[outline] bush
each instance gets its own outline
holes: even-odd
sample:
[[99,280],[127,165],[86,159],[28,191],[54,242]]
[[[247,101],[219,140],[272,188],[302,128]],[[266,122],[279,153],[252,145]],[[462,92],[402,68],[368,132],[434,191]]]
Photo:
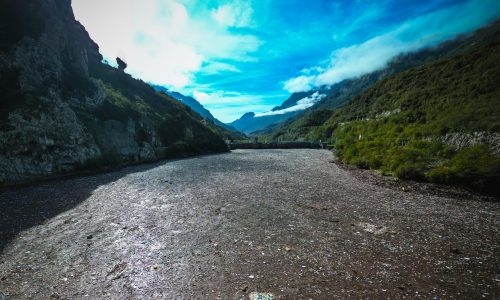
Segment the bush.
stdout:
[[426,177],[429,181],[434,182],[452,184],[461,184],[486,193],[499,194],[497,186],[500,182],[500,158],[491,154],[487,145],[482,144],[462,149],[447,162],[436,167],[427,173]]
[[395,176],[401,179],[414,180],[420,180],[424,178],[424,175],[422,170],[420,166],[409,164],[411,163],[406,163],[397,167],[397,168],[394,173]]

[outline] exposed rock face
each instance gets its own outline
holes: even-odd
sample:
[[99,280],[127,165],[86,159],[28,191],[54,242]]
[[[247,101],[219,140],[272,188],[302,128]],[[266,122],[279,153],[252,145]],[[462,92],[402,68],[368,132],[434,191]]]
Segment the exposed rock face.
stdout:
[[[167,149],[182,142],[182,151],[199,153],[226,150],[225,144],[219,137],[202,125],[198,117],[166,96],[161,96],[143,82],[133,79],[126,74],[101,63],[102,59],[97,45],[92,41],[82,25],[75,21],[70,0],[37,0],[1,4],[2,16],[0,20],[1,35],[0,62],[0,98],[2,102],[0,112],[0,184],[32,179],[73,171],[78,168],[85,167],[91,161],[98,165],[108,163],[102,160],[104,154],[113,156],[120,162],[154,160],[162,157],[156,149]],[[173,134],[172,130],[184,132],[191,131],[191,136]],[[170,128],[162,128],[164,124],[175,124]]]
[[496,133],[482,132],[474,132],[470,133],[451,133],[447,134],[441,138],[441,142],[445,144],[449,145],[458,150],[468,147],[481,144],[487,144],[493,155],[500,156],[500,134]]

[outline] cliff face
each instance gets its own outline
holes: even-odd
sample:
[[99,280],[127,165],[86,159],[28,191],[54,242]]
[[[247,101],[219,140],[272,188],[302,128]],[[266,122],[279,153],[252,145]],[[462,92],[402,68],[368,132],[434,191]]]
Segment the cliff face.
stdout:
[[69,0],[34,0],[30,1],[1,1],[0,8],[0,96],[2,103],[0,110],[0,182],[5,183],[26,180],[69,172],[82,168],[93,168],[105,165],[152,160],[175,155],[223,151],[227,149],[221,138],[201,123],[200,118],[185,107],[165,95],[158,93],[142,81],[136,80],[124,73],[101,63],[102,59],[97,45],[92,41],[82,25],[75,20]]

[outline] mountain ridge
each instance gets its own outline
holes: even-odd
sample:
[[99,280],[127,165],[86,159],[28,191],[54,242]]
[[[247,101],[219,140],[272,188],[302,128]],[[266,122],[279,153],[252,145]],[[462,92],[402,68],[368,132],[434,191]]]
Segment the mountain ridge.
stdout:
[[204,107],[201,103],[192,97],[184,95],[178,92],[170,90],[162,86],[156,85],[151,85],[154,89],[165,94],[182,103],[188,107],[203,118],[205,122],[213,123],[212,129],[216,130],[220,134],[226,138],[232,140],[243,140],[247,138],[243,134],[233,127],[226,124],[222,122],[213,116],[209,110]]
[[0,2],[0,93],[2,100],[0,111],[0,183],[4,184],[37,179],[91,169],[155,160],[163,158],[193,154],[228,151],[227,146],[219,134],[204,125],[202,119],[170,96],[158,93],[146,83],[103,63],[98,45],[90,38],[83,25],[76,21],[69,0],[44,0],[14,3],[7,1]]
[[[290,129],[286,131],[281,128],[280,137],[288,136],[297,140],[306,139],[327,141],[333,147],[336,157],[345,163],[360,167],[379,170],[383,174],[405,179],[465,186],[480,192],[498,196],[498,186],[500,182],[500,89],[498,83],[500,72],[500,23],[495,23],[463,41],[467,45],[459,45],[446,53],[422,64],[382,78],[341,106],[334,109],[316,109],[288,125]],[[481,42],[482,34],[489,37]]]
[[325,116],[325,110],[333,110],[344,105],[360,94],[376,82],[389,76],[434,60],[455,55],[468,49],[479,43],[485,43],[499,34],[500,30],[500,22],[496,21],[491,24],[471,33],[460,36],[452,40],[446,41],[438,45],[420,50],[416,52],[401,54],[396,57],[383,69],[372,72],[353,79],[348,79],[333,85],[329,87],[327,96],[311,107],[290,118],[282,123],[266,128],[260,129],[260,135],[269,140],[308,140],[312,138],[312,130],[308,129],[310,120],[314,119],[315,111],[319,111],[318,115]]

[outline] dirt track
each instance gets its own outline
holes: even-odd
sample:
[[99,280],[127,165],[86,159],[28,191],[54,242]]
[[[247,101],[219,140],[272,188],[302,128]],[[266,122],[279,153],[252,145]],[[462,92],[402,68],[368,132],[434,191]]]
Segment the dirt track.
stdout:
[[331,162],[331,153],[320,150],[236,150],[231,153],[131,167],[116,172],[49,183],[0,193],[0,252],[0,299],[81,299],[173,299],[247,298],[252,292],[271,292],[276,299],[394,298],[455,299],[475,298],[498,299],[500,295],[500,232],[499,203],[460,200],[405,192],[362,182]]

